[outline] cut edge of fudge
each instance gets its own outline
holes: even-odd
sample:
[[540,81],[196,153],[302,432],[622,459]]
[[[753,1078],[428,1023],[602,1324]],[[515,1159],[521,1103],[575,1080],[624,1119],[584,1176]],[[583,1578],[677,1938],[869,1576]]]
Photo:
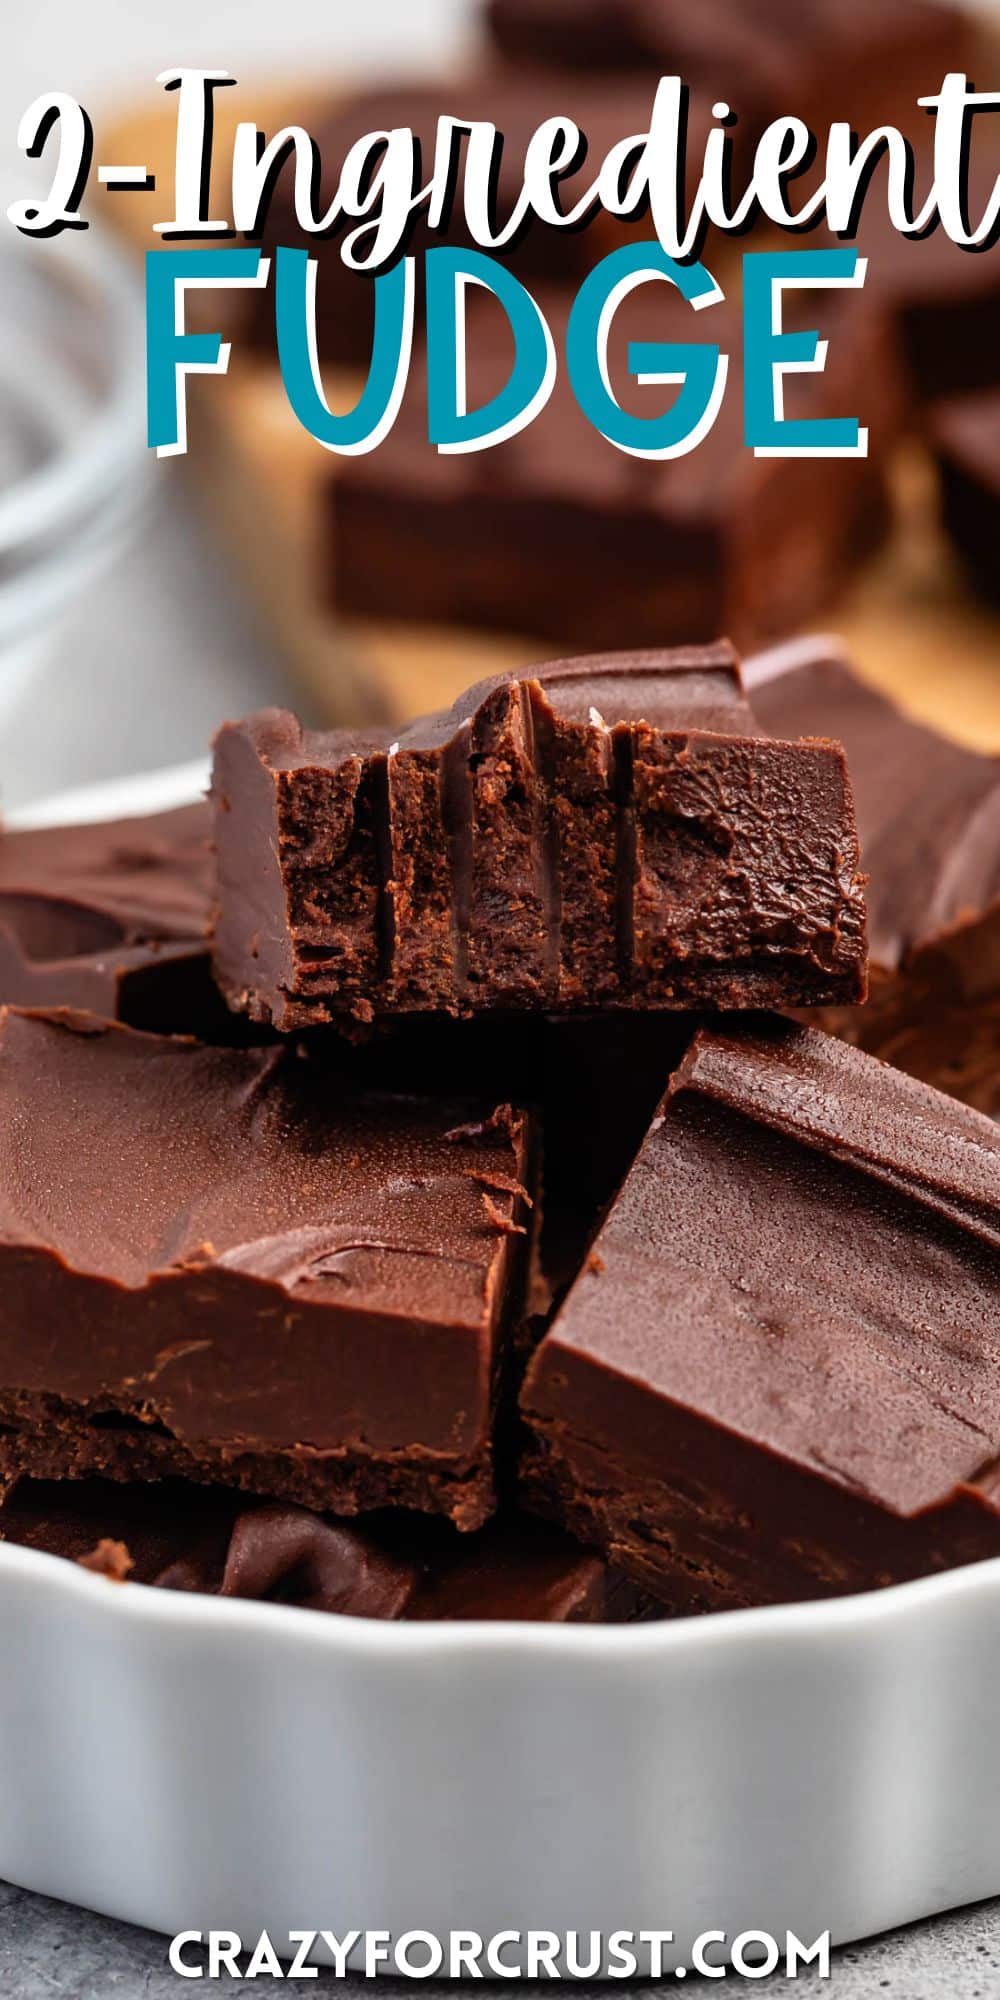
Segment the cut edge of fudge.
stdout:
[[216,738],[213,784],[218,872],[214,972],[231,1006],[282,1029],[397,1012],[769,1005],[861,999],[865,990],[865,912],[850,782],[841,746],[817,738],[786,745],[763,735],[745,702],[738,660],[726,641],[715,645],[557,661],[523,677],[503,676],[472,689],[450,712],[415,722],[394,741],[308,732],[281,710],[224,726]]

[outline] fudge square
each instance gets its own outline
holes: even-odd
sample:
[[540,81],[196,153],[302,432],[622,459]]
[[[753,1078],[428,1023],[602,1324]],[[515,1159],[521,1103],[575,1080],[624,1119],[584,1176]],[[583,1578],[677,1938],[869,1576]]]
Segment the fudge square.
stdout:
[[845,1593],[1000,1553],[1000,1131],[989,1119],[833,1038],[772,1017],[750,1032],[700,1032],[675,1075],[641,1152],[594,1243],[591,1257],[529,1365],[520,1403],[532,1443],[524,1462],[525,1497],[603,1549],[609,1560],[676,1609],[714,1609]]
[[[889,520],[884,473],[905,400],[895,338],[886,313],[863,293],[789,293],[786,323],[820,331],[829,347],[824,371],[788,377],[784,409],[789,420],[859,417],[870,427],[866,458],[757,457],[744,446],[742,317],[729,301],[696,313],[669,283],[645,284],[619,302],[608,334],[607,369],[618,402],[634,418],[660,416],[677,392],[633,377],[628,365],[631,342],[717,345],[729,361],[724,397],[714,424],[695,449],[676,459],[643,459],[618,450],[582,415],[563,360],[571,295],[531,286],[552,332],[559,367],[549,403],[523,431],[485,450],[441,454],[428,445],[426,359],[416,355],[398,418],[377,451],[340,461],[328,486],[329,588],[334,608],[346,616],[519,633],[569,652],[707,642],[726,631],[741,647],[783,637],[813,620],[879,545]],[[466,301],[468,408],[478,408],[505,386],[513,355],[509,324],[494,299],[476,287]]]
[[348,1513],[392,1503],[449,1515],[461,1528],[476,1526],[492,1511],[491,1428],[507,1328],[525,1258],[529,1124],[509,1109],[359,1093],[293,1048],[225,1049],[145,1035],[84,1016],[33,1016],[0,1011],[0,1268],[0,1484],[26,1473],[50,1479],[101,1473],[128,1480],[183,1474]]
[[870,992],[867,1006],[824,1009],[813,1025],[827,1028],[991,1115],[1000,1114],[1000,759],[971,751],[908,717],[857,675],[834,641],[822,638],[790,642],[746,663],[746,680],[757,718],[777,736],[828,734],[844,744],[851,773],[867,884],[870,955]]
[[482,683],[446,713],[420,720],[396,738],[308,732],[283,711],[267,711],[218,733],[214,769],[219,908],[213,953],[216,976],[231,1005],[283,1030],[343,1017],[442,1010],[462,1015],[492,1009],[568,1012],[855,1001],[865,994],[865,916],[849,778],[840,746],[822,741],[779,743],[763,737],[745,701],[737,657],[725,644],[555,662],[522,679],[507,675]]

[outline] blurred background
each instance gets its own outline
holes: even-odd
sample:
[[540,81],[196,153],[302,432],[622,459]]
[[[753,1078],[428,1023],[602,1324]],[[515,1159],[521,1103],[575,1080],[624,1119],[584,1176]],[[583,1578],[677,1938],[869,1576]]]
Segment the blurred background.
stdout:
[[[315,483],[331,461],[287,422],[269,356],[234,354],[232,382],[196,385],[187,462],[153,462],[143,450],[142,321],[136,318],[135,282],[152,220],[167,210],[155,197],[105,199],[104,234],[27,244],[3,223],[0,371],[0,805],[7,811],[64,788],[198,757],[218,719],[270,700],[287,701],[312,720],[423,708],[458,691],[488,665],[579,648],[587,632],[541,604],[509,634],[493,599],[478,606],[474,546],[459,559],[468,587],[452,605],[438,575],[426,602],[407,597],[402,563],[391,604],[378,606],[378,563],[389,566],[396,543],[385,526],[406,487],[406,464],[386,454],[332,501]],[[182,63],[227,66],[240,79],[239,116],[307,115],[379,78],[426,77],[494,64],[478,0],[374,0],[362,8],[261,0],[172,0],[170,7],[46,0],[5,20],[0,89],[0,207],[45,183],[46,165],[25,161],[15,144],[19,117],[38,92],[57,87],[83,100],[96,122],[95,161],[156,159],[166,140],[156,71]],[[933,443],[925,389],[917,388],[905,413],[875,413],[888,516],[859,501],[850,551],[789,541],[785,572],[801,580],[811,563],[829,584],[792,594],[774,632],[746,601],[745,579],[707,615],[749,642],[820,622],[846,630],[865,670],[912,694],[914,706],[942,721],[942,686],[955,732],[985,748],[1000,748],[1000,621],[987,605],[991,552],[962,547],[962,495],[949,533],[941,525],[942,449]],[[705,535],[736,541],[732,523],[758,511],[758,490],[735,479],[737,448],[723,438],[726,520],[704,500],[681,565],[702,566]],[[986,379],[951,387],[1000,390],[1000,249],[978,260],[976,310],[988,333]],[[369,533],[374,581],[361,561],[341,562],[336,591],[328,587],[326,541],[315,530],[334,505],[341,551],[374,520],[385,541]],[[511,506],[510,595],[517,591],[520,533],[532,542],[521,464],[502,476]],[[577,13],[555,4],[556,48],[543,54],[558,72],[583,18],[601,10],[586,3]],[[397,532],[416,576],[428,560],[404,507]],[[710,635],[667,629],[675,608],[651,597],[649,615],[663,640]],[[598,57],[589,74],[614,108],[621,86]],[[782,510],[793,526],[816,509],[815,486]],[[620,581],[621,643],[653,635],[628,629],[629,574]],[[512,46],[501,52],[537,79],[536,51]],[[484,496],[461,493],[454,511],[473,525]],[[694,482],[670,503],[676,519],[695,513]],[[767,489],[761,515],[774,551],[775,489]],[[790,7],[776,45],[800,35],[801,12]],[[594,548],[609,543],[608,522],[596,521]],[[1000,524],[1000,423],[998,427],[996,505]]]
[[[144,411],[133,395],[132,434],[145,491],[142,527],[111,562],[46,616],[46,594],[0,662],[0,804],[5,810],[76,784],[196,757],[220,718],[265,702],[299,697],[243,594],[241,577],[204,539],[204,523],[193,504],[185,467],[144,463]],[[334,77],[385,67],[430,70],[442,54],[458,61],[477,31],[475,0],[380,0],[365,8],[332,7],[323,0],[293,0],[277,11],[270,0],[171,0],[169,5],[136,7],[127,0],[96,0],[84,10],[68,0],[41,0],[41,4],[13,9],[4,22],[4,60],[0,68],[0,212],[44,183],[44,166],[26,161],[16,145],[23,110],[44,90],[63,89],[85,104],[96,124],[95,160],[116,157],[102,141],[126,106],[156,104],[156,73],[181,62],[227,67],[239,78],[286,79],[291,89],[323,63]],[[0,389],[0,475],[6,484],[33,462],[23,418]],[[93,244],[64,240],[68,258],[86,278]],[[44,267],[55,244],[27,244],[31,264]],[[0,233],[10,256],[19,246],[5,220]]]

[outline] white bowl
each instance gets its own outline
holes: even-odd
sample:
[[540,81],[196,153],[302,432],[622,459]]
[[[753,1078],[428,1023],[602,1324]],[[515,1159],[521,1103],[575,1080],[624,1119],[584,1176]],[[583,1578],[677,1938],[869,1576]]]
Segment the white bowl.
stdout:
[[90,228],[82,240],[69,236],[38,245],[7,231],[0,246],[0,542],[0,719],[7,715],[29,679],[45,665],[72,605],[126,546],[137,525],[148,484],[149,456],[145,447],[145,339],[142,288],[129,262],[99,228]]
[[[860,1597],[631,1627],[382,1624],[282,1607],[122,1587],[51,1556],[0,1545],[0,1877],[160,1931],[234,1929],[250,1944],[266,1929],[279,1948],[293,1930],[503,1931],[673,1930],[667,1964],[689,1965],[693,1938],[707,1930],[850,1940],[1000,1891],[1000,1560]],[[74,796],[74,815],[143,811],[178,796],[176,773]]]

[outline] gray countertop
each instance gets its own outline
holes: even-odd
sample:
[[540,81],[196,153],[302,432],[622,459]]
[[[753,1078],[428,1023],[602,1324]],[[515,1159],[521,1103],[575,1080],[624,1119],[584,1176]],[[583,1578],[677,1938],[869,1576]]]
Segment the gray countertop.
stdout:
[[275,701],[298,702],[222,556],[207,544],[195,497],[181,465],[162,465],[138,532],[107,575],[99,576],[50,635],[41,661],[0,730],[0,807],[9,810],[50,794],[96,781],[188,761],[204,754],[219,720]]
[[[199,1983],[182,1981],[167,1965],[165,1940],[149,1931],[114,1922],[0,1883],[0,1992],[5,2000],[128,2000],[176,2000],[183,1991],[201,1991]],[[824,1993],[846,2000],[886,1994],[889,2000],[996,2000],[1000,1990],[1000,1900],[892,1934],[863,1946],[846,1947],[835,1956],[829,1982],[807,1973],[793,1982],[779,1976],[767,1982],[726,1981],[723,1992],[786,1994],[807,2000]],[[323,1974],[317,1979],[271,1984],[270,1991],[305,1998],[328,1995],[338,1988],[351,1996],[373,1992],[371,1984],[359,1978],[341,1982]],[[400,2000],[419,1992],[429,2000],[443,2000],[457,1989],[438,1982],[412,1982],[388,1978],[377,1983],[376,2000]],[[269,1989],[267,1980],[228,1980],[211,1985],[215,1994],[260,1996]],[[573,1989],[589,2000],[630,1989],[604,1986]],[[637,1988],[648,2000],[659,1992],[677,1994],[677,1981]],[[715,1983],[697,1983],[705,1995],[721,1990]],[[532,1991],[551,1990],[546,1983]]]

